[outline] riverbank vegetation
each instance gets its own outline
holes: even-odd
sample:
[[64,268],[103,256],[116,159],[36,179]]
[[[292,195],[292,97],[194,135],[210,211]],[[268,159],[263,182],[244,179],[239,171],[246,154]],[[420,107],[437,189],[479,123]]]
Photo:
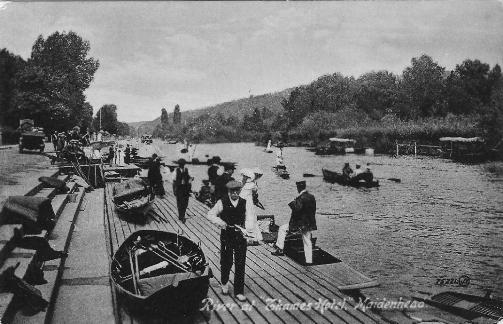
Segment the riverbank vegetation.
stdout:
[[[399,75],[386,71],[371,71],[356,78],[338,73],[322,76],[309,84],[293,88],[281,101],[282,110],[268,110],[267,106],[257,101],[252,111],[230,116],[213,113],[210,109],[196,117],[185,119],[184,126],[173,131],[170,127],[158,128],[154,135],[161,137],[186,137],[195,141],[258,141],[265,143],[267,139],[288,142],[316,143],[333,136],[354,138],[363,146],[375,147],[379,151],[389,151],[395,141],[416,141],[420,144],[438,144],[438,138],[445,136],[482,136],[490,148],[503,149],[501,144],[503,124],[503,85],[500,65],[491,66],[478,60],[466,59],[449,72],[427,55],[412,58],[410,65]],[[242,101],[233,107],[239,111],[243,105]]]
[[[66,131],[75,126],[80,126],[82,132],[99,130],[93,120],[93,108],[87,100],[84,91],[89,88],[99,67],[99,61],[89,56],[90,44],[75,33],[71,32],[56,32],[45,38],[41,35],[35,40],[30,57],[25,60],[21,57],[10,52],[5,48],[0,50],[0,124],[3,134],[8,140],[17,141],[19,120],[27,118],[34,120],[35,126],[44,128],[47,135],[55,131]],[[104,129],[111,133],[123,132],[129,134],[129,128],[126,124],[118,122],[115,114],[115,119],[106,120],[107,125]],[[113,110],[104,106],[106,110]]]

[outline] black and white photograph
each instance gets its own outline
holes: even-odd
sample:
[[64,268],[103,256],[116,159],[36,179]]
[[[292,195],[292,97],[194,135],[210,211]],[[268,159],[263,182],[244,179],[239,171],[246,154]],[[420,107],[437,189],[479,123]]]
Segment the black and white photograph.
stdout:
[[503,0],[244,1],[0,1],[0,323],[27,324],[91,323],[184,324],[280,323],[503,324]]

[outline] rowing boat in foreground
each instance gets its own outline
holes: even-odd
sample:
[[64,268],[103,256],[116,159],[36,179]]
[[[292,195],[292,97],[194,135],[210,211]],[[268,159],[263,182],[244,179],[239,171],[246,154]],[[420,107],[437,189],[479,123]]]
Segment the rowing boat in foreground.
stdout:
[[118,249],[112,260],[111,267],[111,277],[119,297],[126,307],[133,312],[160,314],[188,314],[198,310],[201,302],[207,295],[211,273],[202,250],[197,244],[185,237],[175,233],[149,230],[141,230],[130,235]]
[[432,296],[426,295],[420,295],[418,294],[413,298],[418,300],[423,301],[429,304],[445,310],[449,312],[469,319],[473,319],[479,317],[487,317],[493,319],[501,319],[503,316],[503,300],[492,298],[488,295],[484,296],[479,296],[449,291],[447,291]]
[[352,178],[348,180],[341,174],[337,172],[325,169],[322,169],[323,177],[324,180],[330,183],[337,183],[341,185],[344,185],[356,187],[365,187],[369,188],[374,187],[379,187],[379,181],[375,180],[370,181],[366,181],[362,179],[356,178]]
[[117,210],[124,213],[130,213],[139,211],[151,203],[153,199],[152,192],[149,186],[142,179],[134,178],[116,184],[113,189],[113,201]]

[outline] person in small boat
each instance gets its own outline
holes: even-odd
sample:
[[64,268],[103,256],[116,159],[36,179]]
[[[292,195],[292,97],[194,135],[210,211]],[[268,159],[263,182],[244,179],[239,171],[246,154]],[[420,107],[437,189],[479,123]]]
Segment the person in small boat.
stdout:
[[160,168],[161,166],[160,160],[155,152],[151,158],[149,162],[149,166],[148,170],[147,177],[152,188],[154,194],[162,197],[165,195],[165,191],[162,177]]
[[358,176],[364,172],[363,169],[362,169],[360,164],[356,164],[355,166],[355,170],[353,176],[353,177],[357,177]]
[[367,183],[371,183],[373,180],[373,174],[370,168],[370,163],[367,163],[366,168],[363,174],[362,173],[362,177]]
[[215,185],[215,200],[217,201],[223,197],[227,195],[227,189],[226,184],[231,181],[235,180],[232,176],[234,172],[235,168],[234,165],[230,164],[226,164],[224,167],[224,173],[221,175],[217,177]]
[[211,187],[209,184],[209,180],[202,180],[203,184],[203,187],[202,185],[198,194],[198,200],[208,205],[212,205],[212,192]]
[[282,147],[279,147],[279,150],[277,151],[276,162],[277,167],[281,167],[282,168],[284,167],[284,163]]
[[221,275],[221,283],[222,293],[226,295],[229,291],[229,276],[232,266],[234,257],[235,274],[234,275],[234,293],[237,299],[243,302],[247,300],[244,294],[245,262],[246,262],[247,242],[242,232],[235,225],[245,228],[246,210],[247,205],[246,200],[240,197],[241,183],[233,180],[227,183],[228,194],[224,195],[207,214],[207,219],[216,225],[221,229],[221,233],[220,237],[221,243],[220,255]]
[[343,168],[342,171],[342,175],[347,179],[349,179],[350,178],[353,171],[351,168],[349,163],[345,163]]
[[188,169],[185,167],[186,163],[185,159],[182,158],[178,160],[178,167],[174,170],[173,174],[173,192],[176,198],[177,203],[178,215],[179,219],[183,224],[186,221],[185,214],[188,204],[189,198],[191,191],[191,184],[193,179],[194,178],[190,177]]
[[316,202],[315,197],[306,190],[306,181],[298,181],[296,184],[299,195],[294,200],[288,204],[292,211],[289,223],[280,226],[278,232],[278,237],[275,246],[276,250],[271,255],[280,256],[284,255],[284,244],[287,233],[293,233],[300,232],[303,241],[306,264],[312,264],[313,260],[312,253],[312,249],[311,232],[317,229],[315,216],[316,210]]
[[[242,180],[243,186],[240,193],[240,197],[246,200],[246,215],[245,228],[247,231],[249,236],[254,238],[255,241],[259,242],[263,240],[261,231],[258,225],[257,216],[255,211],[254,198],[254,194],[256,194],[258,189],[255,182],[255,173],[250,169],[242,169],[240,173],[242,174],[243,178]],[[258,194],[257,197],[258,200]]]

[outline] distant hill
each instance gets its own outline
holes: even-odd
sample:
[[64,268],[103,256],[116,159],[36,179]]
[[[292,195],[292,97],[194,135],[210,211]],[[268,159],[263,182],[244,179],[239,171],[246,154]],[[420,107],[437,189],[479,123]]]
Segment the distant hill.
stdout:
[[[182,121],[205,114],[213,115],[215,114],[222,113],[225,117],[234,116],[241,120],[242,120],[245,114],[250,115],[255,108],[260,108],[265,107],[274,113],[284,111],[280,101],[289,96],[293,88],[289,88],[279,92],[271,93],[239,99],[199,109],[186,111],[185,112],[181,106],[181,111]],[[159,108],[159,117],[151,121],[132,122],[127,124],[138,129],[140,134],[152,133],[156,126],[160,124],[160,120],[161,108]],[[172,111],[168,111],[169,118],[172,120]]]

